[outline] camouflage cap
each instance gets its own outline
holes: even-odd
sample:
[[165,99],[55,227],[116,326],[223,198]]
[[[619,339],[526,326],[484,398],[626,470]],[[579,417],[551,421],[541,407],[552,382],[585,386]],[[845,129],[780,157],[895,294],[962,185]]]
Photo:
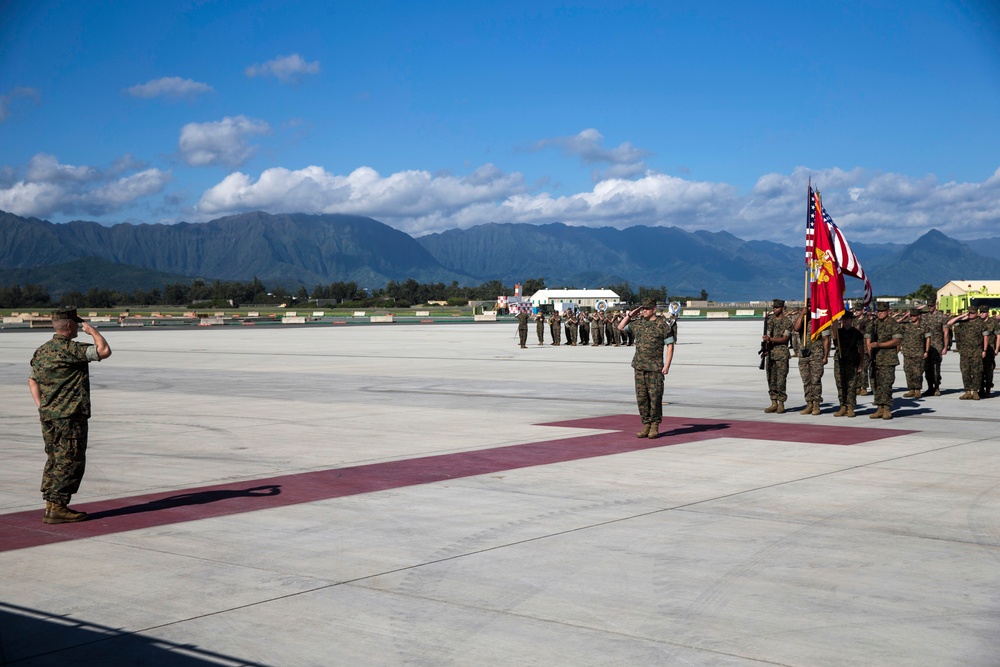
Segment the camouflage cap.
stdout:
[[643,309],[651,309],[655,310],[657,307],[657,303],[655,299],[647,299],[642,302],[641,307]]
[[909,315],[912,316],[921,316],[922,314],[921,310],[917,308],[914,308],[910,310]]
[[784,308],[785,306],[785,301],[781,299],[774,299],[772,303],[772,308]]
[[890,310],[888,302],[877,302],[876,310],[880,312],[886,312]]
[[52,311],[51,316],[53,320],[68,320],[75,321],[79,323],[83,322],[84,320],[78,316],[76,307],[68,307]]
[[979,308],[979,312],[982,313],[989,313],[991,308],[987,305],[980,305]]

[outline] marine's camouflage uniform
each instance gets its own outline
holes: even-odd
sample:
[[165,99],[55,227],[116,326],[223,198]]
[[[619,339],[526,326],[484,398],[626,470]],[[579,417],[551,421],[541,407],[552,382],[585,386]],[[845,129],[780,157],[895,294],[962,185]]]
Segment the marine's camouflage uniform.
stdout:
[[91,412],[89,373],[88,363],[100,360],[95,345],[76,342],[56,333],[52,339],[40,346],[32,356],[30,377],[38,384],[40,396],[39,414],[47,459],[43,472],[40,490],[45,500],[60,505],[66,505],[79,488],[85,469],[89,417]]
[[925,369],[924,357],[926,342],[931,336],[929,329],[922,321],[914,322],[908,321],[901,323],[902,335],[902,342],[900,347],[903,357],[905,377],[908,391],[920,392],[922,387],[922,381]]
[[603,343],[603,333],[604,327],[603,316],[598,312],[592,316],[590,325],[591,331],[591,346],[601,346]]
[[[830,328],[822,330],[818,339],[812,340],[807,339],[804,345],[800,345],[798,367],[803,386],[804,396],[806,403],[822,403],[822,378],[825,369],[824,360],[824,340],[830,337]],[[801,343],[801,339],[799,335],[792,336]]]
[[635,350],[632,365],[634,372],[635,386],[638,408],[643,424],[659,424],[662,419],[662,399],[664,388],[664,378],[662,371],[664,364],[664,347],[674,343],[671,329],[663,324],[661,318],[655,317],[651,320],[640,319],[630,320],[635,338]]
[[544,338],[545,318],[543,314],[540,313],[535,316],[536,326],[536,333],[538,340],[538,344],[540,345],[544,343]]
[[963,387],[966,392],[979,392],[982,383],[983,369],[983,340],[985,332],[984,321],[977,316],[973,319],[955,322],[952,326],[957,351],[960,355],[960,365],[963,381]]
[[519,344],[522,348],[526,346],[528,331],[528,325],[529,315],[527,311],[523,310],[519,312],[517,317],[518,321],[518,328]]
[[[874,387],[874,406],[891,408],[896,366],[899,364],[897,348],[883,348],[874,350],[874,371],[875,375],[872,379]],[[890,316],[883,320],[876,319],[871,322],[865,337],[875,343],[885,343],[895,339],[902,339],[902,333],[900,324]]]
[[[784,403],[787,399],[786,386],[789,364],[789,349],[787,344],[774,344],[770,347],[769,356],[769,363],[767,363],[769,396],[773,401]],[[783,314],[779,318],[770,314],[767,318],[766,334],[774,339],[790,335],[793,330],[793,323],[787,315]]]
[[996,343],[996,336],[1000,331],[1000,327],[996,319],[990,317],[984,320],[984,332],[987,338],[987,344],[986,353],[983,359],[983,365],[982,378],[980,388],[980,395],[984,398],[988,396],[992,390],[996,363],[995,347]]

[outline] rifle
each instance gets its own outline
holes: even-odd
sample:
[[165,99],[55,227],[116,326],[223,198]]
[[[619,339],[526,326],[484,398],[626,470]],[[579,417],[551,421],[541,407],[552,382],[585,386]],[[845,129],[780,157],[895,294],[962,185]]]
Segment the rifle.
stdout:
[[[761,359],[759,367],[760,371],[765,369],[770,360],[770,352],[772,345],[770,342],[762,340],[760,350],[757,352]],[[765,314],[763,330],[763,336],[768,335],[768,327],[769,315]]]

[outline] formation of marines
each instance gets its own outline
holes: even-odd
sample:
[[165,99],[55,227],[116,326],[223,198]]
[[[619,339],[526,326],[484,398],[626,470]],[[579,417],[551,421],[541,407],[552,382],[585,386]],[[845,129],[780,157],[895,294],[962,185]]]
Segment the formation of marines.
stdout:
[[[609,311],[596,311],[591,312],[579,311],[553,312],[547,315],[540,312],[529,316],[524,310],[517,315],[519,334],[525,331],[525,337],[521,342],[520,347],[526,347],[526,335],[529,318],[534,320],[538,345],[545,345],[546,324],[549,332],[550,345],[557,346],[564,344],[571,346],[632,346],[635,342],[634,333],[631,327],[627,325],[623,330],[618,327],[627,316],[627,312],[619,310]],[[662,313],[656,316],[667,318]]]
[[806,405],[799,414],[822,414],[821,379],[829,357],[833,356],[839,407],[834,417],[854,417],[858,396],[872,395],[875,410],[868,416],[872,419],[892,419],[893,389],[901,355],[906,389],[903,398],[923,398],[941,396],[941,364],[953,341],[960,358],[964,394],[959,399],[977,401],[992,395],[997,356],[1000,352],[1000,315],[992,317],[988,306],[970,306],[967,311],[949,318],[934,305],[893,313],[886,302],[879,303],[874,313],[848,311],[831,327],[824,329],[816,339],[802,334],[807,312],[803,310],[793,316],[785,312],[785,302],[777,298],[772,304],[772,312],[765,320],[761,351],[771,403],[763,412],[784,413],[787,399],[786,382],[790,357],[797,356]]

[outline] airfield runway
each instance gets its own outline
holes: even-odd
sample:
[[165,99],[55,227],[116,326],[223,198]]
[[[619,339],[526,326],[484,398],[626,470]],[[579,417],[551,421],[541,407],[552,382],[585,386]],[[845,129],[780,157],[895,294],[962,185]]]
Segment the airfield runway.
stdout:
[[896,420],[868,420],[870,397],[862,397],[859,418],[837,418],[831,363],[824,378],[824,416],[800,416],[801,382],[791,364],[788,413],[768,416],[764,375],[757,367],[760,322],[684,321],[667,385],[663,438],[639,441],[629,348],[546,346],[516,347],[516,326],[508,324],[232,327],[156,331],[103,327],[114,356],[91,367],[94,406],[86,478],[72,505],[92,513],[92,521],[44,526],[38,485],[44,457],[37,415],[25,383],[31,352],[51,334],[41,330],[0,332],[0,665],[202,665],[580,665],[996,666],[1000,660],[1000,400],[958,401],[958,356],[945,356],[944,397],[902,400],[902,369],[897,374]]

